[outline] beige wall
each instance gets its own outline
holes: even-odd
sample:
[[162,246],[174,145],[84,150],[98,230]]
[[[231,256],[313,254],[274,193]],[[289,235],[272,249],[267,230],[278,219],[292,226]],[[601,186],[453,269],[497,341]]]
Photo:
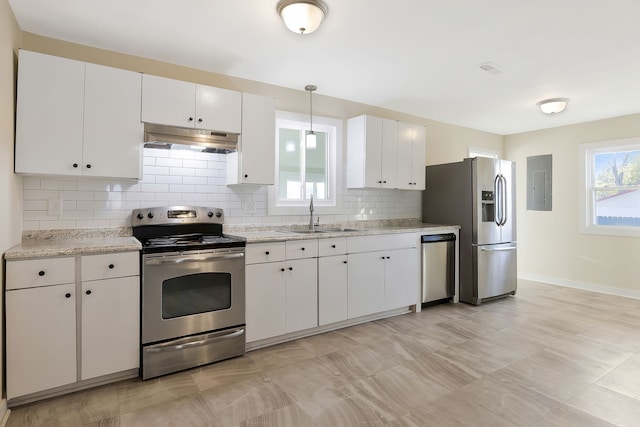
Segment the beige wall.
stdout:
[[[21,182],[13,173],[15,78],[17,49],[20,44],[20,32],[12,12],[9,7],[7,0],[0,0],[0,142],[0,254],[19,242],[22,229]],[[2,342],[3,320],[0,316],[0,342]],[[0,305],[4,306],[2,300],[5,292],[0,292]],[[4,365],[2,361],[3,353],[0,351],[0,366]],[[3,273],[0,269],[0,280],[4,283]],[[3,384],[2,373],[0,369],[0,384]],[[1,394],[4,398],[4,389]]]
[[[552,283],[575,285],[595,285],[634,291],[640,297],[640,275],[636,264],[640,253],[640,239],[636,237],[619,237],[581,234],[578,229],[579,206],[578,201],[578,144],[600,141],[640,136],[640,114],[621,117],[504,137],[506,158],[517,162],[517,201],[519,254],[518,261],[519,276],[538,277]],[[553,154],[552,212],[526,211],[526,157],[545,154]]]
[[[308,93],[302,88],[295,90],[198,70],[152,60],[84,46],[44,37],[29,33],[23,33],[21,47],[33,51],[166,77],[274,97],[276,98],[276,109],[308,114]],[[467,146],[486,148],[503,151],[503,136],[491,134],[379,108],[367,105],[322,95],[322,86],[314,95],[314,115],[345,119],[362,114],[370,114],[427,126],[427,139],[426,164],[431,164],[457,161],[467,156]]]

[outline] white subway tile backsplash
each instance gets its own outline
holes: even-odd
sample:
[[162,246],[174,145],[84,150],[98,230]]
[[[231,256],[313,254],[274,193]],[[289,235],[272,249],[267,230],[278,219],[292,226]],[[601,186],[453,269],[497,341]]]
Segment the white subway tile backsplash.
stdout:
[[[23,226],[24,230],[74,228],[131,227],[131,210],[138,208],[172,205],[187,205],[191,204],[221,208],[225,210],[225,223],[230,224],[258,224],[281,225],[308,223],[307,215],[268,216],[267,186],[226,186],[226,156],[222,154],[166,150],[144,149],[144,175],[142,181],[128,181],[89,179],[63,179],[51,177],[25,177],[23,181]],[[420,218],[421,201],[420,192],[407,191],[343,189],[339,201],[339,214],[321,216],[321,223],[344,222],[362,219]],[[62,216],[48,216],[48,199],[63,199]]]

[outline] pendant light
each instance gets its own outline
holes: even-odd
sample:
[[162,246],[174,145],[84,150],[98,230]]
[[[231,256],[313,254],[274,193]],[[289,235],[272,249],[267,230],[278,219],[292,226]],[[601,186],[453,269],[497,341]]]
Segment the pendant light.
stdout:
[[327,6],[320,0],[281,0],[277,5],[277,11],[286,25],[292,32],[302,34],[309,34],[313,32],[319,27],[327,12]]
[[307,149],[316,149],[316,135],[313,131],[313,127],[312,104],[312,93],[316,90],[318,86],[312,85],[305,86],[305,90],[309,92],[310,106],[310,130],[306,131],[305,140],[305,145]]

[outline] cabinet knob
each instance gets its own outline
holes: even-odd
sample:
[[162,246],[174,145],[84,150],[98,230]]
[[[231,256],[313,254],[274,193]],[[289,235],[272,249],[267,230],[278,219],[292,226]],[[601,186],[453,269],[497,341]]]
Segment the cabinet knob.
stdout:
[[386,259],[390,259],[389,255],[388,257],[387,255]]
[[76,163],[75,162],[72,166],[74,167],[72,168],[78,168],[78,164]]
[[248,178],[248,174],[244,174],[244,178]]
[[270,251],[266,251],[265,254],[266,255],[270,255]]
[[114,269],[115,265],[113,264],[109,264],[108,267],[110,269]]
[[198,123],[202,123],[203,121],[202,117],[201,119],[200,117],[198,120]]
[[66,297],[67,299],[71,297],[71,293],[66,293],[65,295],[65,299]]
[[335,249],[336,247],[336,245],[334,244],[330,246]]
[[382,182],[386,184],[388,182],[386,180],[382,180],[384,181]]
[[288,268],[291,272],[293,269],[293,267],[288,267]]
[[384,260],[385,258],[386,257],[382,256],[381,259]]
[[305,251],[305,248],[303,247],[300,249],[303,251]]
[[346,259],[344,262],[343,260],[343,264],[347,264],[347,263]]
[[92,168],[91,167],[91,164],[87,164],[86,167],[88,169]]
[[38,275],[42,277],[43,276],[45,275],[45,271],[42,271],[42,270],[38,272]]
[[86,295],[91,295],[92,291],[90,290],[86,290]]
[[190,122],[191,122],[195,119],[193,117],[189,117],[188,120]]
[[281,268],[281,271],[284,272],[285,270],[285,268]]
[[377,182],[381,184],[383,182],[380,180]]

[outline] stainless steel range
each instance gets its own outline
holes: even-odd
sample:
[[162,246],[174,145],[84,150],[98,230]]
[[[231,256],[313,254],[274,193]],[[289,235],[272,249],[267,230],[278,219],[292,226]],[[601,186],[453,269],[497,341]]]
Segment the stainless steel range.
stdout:
[[245,240],[223,235],[224,214],[222,209],[184,206],[172,206],[133,210],[133,235],[142,243],[141,268],[141,316],[141,375],[143,380],[245,354]]

